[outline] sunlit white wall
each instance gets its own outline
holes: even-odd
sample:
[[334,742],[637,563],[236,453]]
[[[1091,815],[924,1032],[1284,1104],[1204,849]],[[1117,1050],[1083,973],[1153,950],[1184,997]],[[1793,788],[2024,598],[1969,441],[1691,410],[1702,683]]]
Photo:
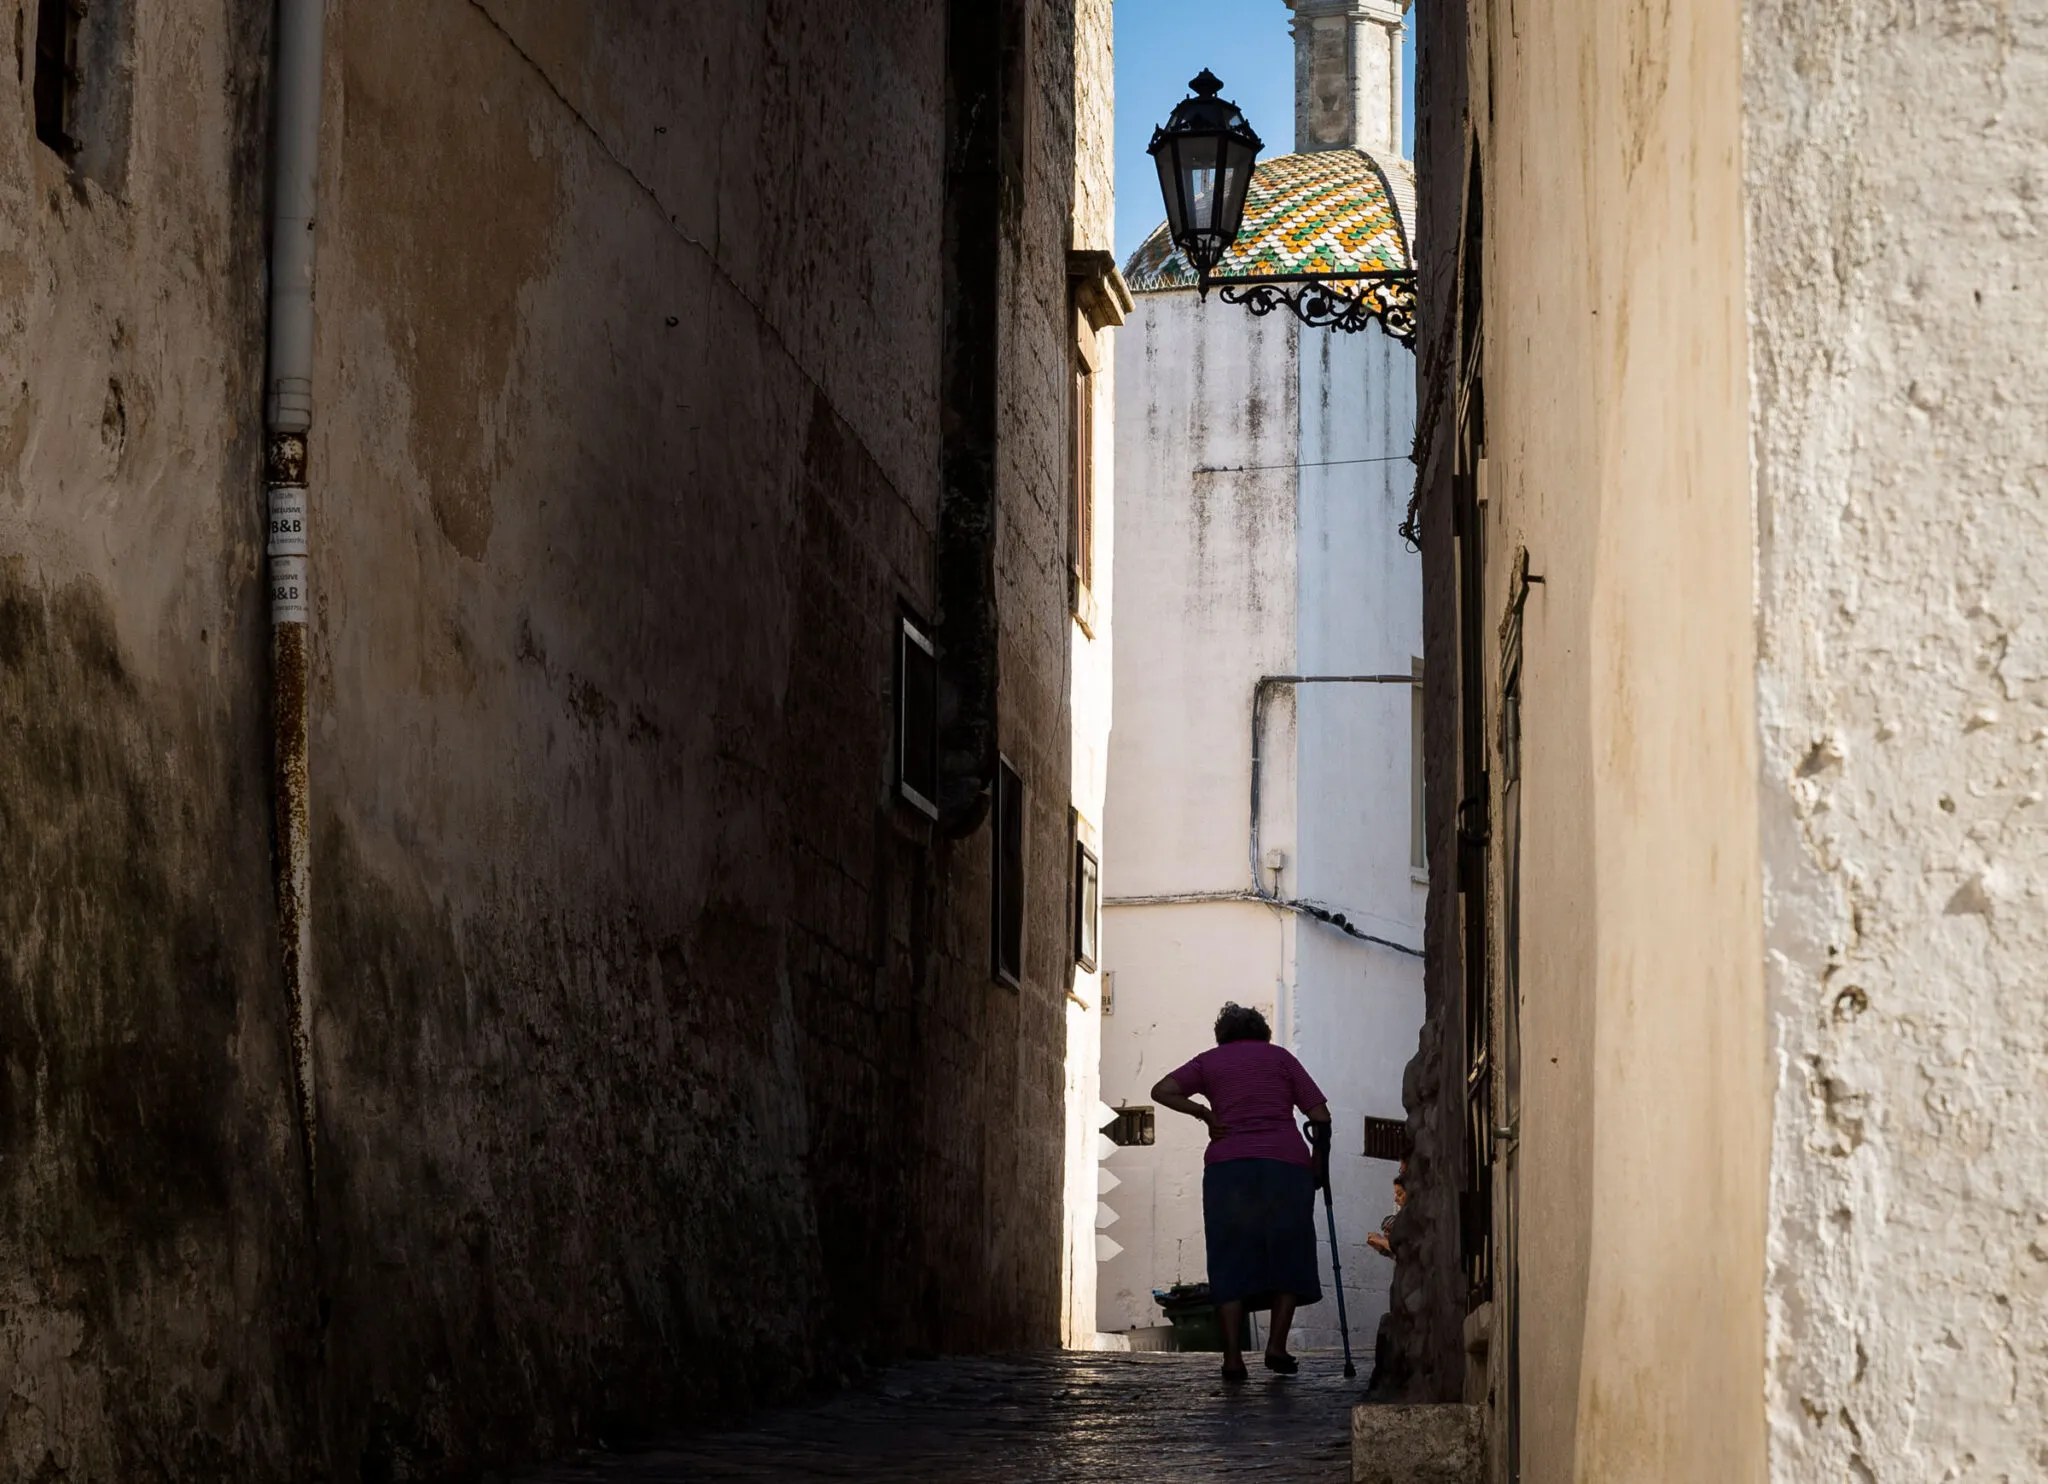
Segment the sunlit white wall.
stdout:
[[[1263,674],[1408,672],[1420,648],[1419,562],[1395,534],[1412,484],[1413,371],[1410,356],[1377,330],[1333,335],[1175,291],[1143,295],[1118,344],[1116,576],[1119,603],[1108,799],[1104,967],[1114,973],[1114,1013],[1103,1020],[1102,1095],[1109,1104],[1146,1103],[1152,1082],[1210,1044],[1215,1010],[1226,998],[1260,1006],[1329,1094],[1337,1121],[1336,1208],[1354,1345],[1364,1357],[1386,1296],[1390,1265],[1363,1241],[1391,1209],[1391,1166],[1362,1159],[1362,1114],[1401,1115],[1400,1077],[1421,1020],[1420,962],[1255,901],[1217,900],[1248,889],[1251,694]],[[1412,697],[1407,686],[1311,686],[1273,696],[1262,745],[1261,843],[1265,886],[1326,903],[1377,936],[1419,947],[1423,891],[1409,865]],[[1160,1111],[1157,1144],[1112,1152],[1097,1309],[1104,1331],[1160,1323],[1152,1290],[1206,1277],[1200,1202],[1202,1131],[1193,1121]],[[1337,1343],[1335,1296],[1302,1315],[1302,1346]],[[1133,898],[1189,896],[1212,899],[1123,905]]]

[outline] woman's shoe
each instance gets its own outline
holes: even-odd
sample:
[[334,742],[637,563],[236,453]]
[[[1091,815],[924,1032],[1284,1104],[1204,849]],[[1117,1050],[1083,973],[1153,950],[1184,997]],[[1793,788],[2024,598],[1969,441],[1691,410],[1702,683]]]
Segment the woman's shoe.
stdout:
[[1292,1375],[1298,1372],[1298,1360],[1289,1353],[1276,1353],[1268,1351],[1264,1356],[1264,1364],[1270,1370],[1283,1375]]
[[1248,1368],[1240,1363],[1234,1367],[1226,1362],[1222,1368],[1222,1379],[1228,1383],[1241,1383],[1248,1380]]

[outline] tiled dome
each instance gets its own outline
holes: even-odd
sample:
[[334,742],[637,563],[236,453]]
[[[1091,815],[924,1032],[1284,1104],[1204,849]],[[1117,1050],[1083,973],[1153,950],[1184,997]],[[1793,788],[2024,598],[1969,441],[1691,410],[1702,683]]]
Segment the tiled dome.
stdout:
[[[1215,269],[1216,276],[1359,273],[1405,270],[1411,267],[1408,238],[1388,178],[1373,157],[1359,150],[1341,149],[1282,156],[1258,163],[1249,188],[1240,236]],[[1133,293],[1197,287],[1197,275],[1170,240],[1163,222],[1129,260],[1123,273]]]

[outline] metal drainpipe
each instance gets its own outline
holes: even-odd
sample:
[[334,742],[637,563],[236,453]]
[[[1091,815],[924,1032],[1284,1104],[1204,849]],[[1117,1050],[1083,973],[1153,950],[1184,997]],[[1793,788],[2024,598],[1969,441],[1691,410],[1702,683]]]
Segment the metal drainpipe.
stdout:
[[313,293],[315,210],[321,101],[324,0],[279,0],[269,287],[268,366],[265,400],[267,541],[273,644],[275,891],[291,1059],[304,1170],[310,1199],[316,1170],[316,1108],[311,1023],[311,934],[308,728],[310,661],[308,434],[312,423]]
[[1000,414],[1001,268],[1003,260],[1005,40],[1014,34],[1014,1],[950,0],[947,45],[948,89],[943,242],[941,386],[941,493],[936,548],[936,593],[941,683],[939,835],[957,840],[971,834],[988,814],[997,765],[1000,640],[995,561]]

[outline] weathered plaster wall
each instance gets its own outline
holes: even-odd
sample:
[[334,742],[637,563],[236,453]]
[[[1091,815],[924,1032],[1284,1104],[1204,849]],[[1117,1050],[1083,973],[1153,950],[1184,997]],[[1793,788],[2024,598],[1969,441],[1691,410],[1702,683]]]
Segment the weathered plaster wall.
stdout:
[[[1419,566],[1395,534],[1406,498],[1413,387],[1408,352],[1381,334],[1308,331],[1178,291],[1145,293],[1121,339],[1123,386],[1118,443],[1121,612],[1112,757],[1110,899],[1247,892],[1251,693],[1263,674],[1407,672],[1419,641]],[[1104,1025],[1103,1089],[1110,1102],[1146,1103],[1158,1077],[1213,1044],[1213,1017],[1225,998],[1263,1007],[1279,1042],[1298,1052],[1328,1094],[1338,1127],[1334,1189],[1353,1331],[1362,1349],[1386,1303],[1388,1268],[1363,1242],[1392,1208],[1389,1166],[1360,1157],[1361,1116],[1397,1111],[1401,1072],[1420,1017],[1419,964],[1253,900],[1190,900],[1113,906],[1105,933],[1106,964],[1117,974],[1117,1011]],[[1261,745],[1261,847],[1284,862],[1264,883],[1327,905],[1379,936],[1419,944],[1421,892],[1409,873],[1411,700],[1407,687],[1310,686],[1273,693]],[[1118,1149],[1106,1163],[1121,1184],[1104,1198],[1113,1221],[1099,1307],[1106,1331],[1161,1322],[1152,1289],[1205,1278],[1199,1124],[1162,1112],[1155,1146]],[[1338,1344],[1335,1301],[1303,1311],[1296,1331],[1305,1347]]]
[[2038,986],[2045,941],[2041,799],[2048,649],[2037,559],[2048,509],[2048,318],[2037,289],[2045,271],[2042,148],[2048,129],[2048,9],[1965,1],[1940,7],[1747,4],[1746,145],[1760,614],[1761,813],[1776,1102],[1769,1259],[1771,1478],[1879,1480],[2039,1478],[2048,1472],[2048,1140],[2042,1071],[2048,1011]]
[[1020,0],[1012,9],[998,469],[1002,743],[1031,790],[1026,982],[1016,991],[989,980],[987,832],[945,843],[890,799],[892,632],[901,605],[932,616],[938,484],[944,5],[559,7],[516,0],[352,1],[329,16],[313,471],[315,908],[320,1179],[309,1218],[296,1182],[268,891],[266,644],[256,533],[268,6],[136,4],[133,145],[121,200],[67,173],[33,138],[14,76],[0,179],[6,336],[0,471],[0,845],[39,867],[0,878],[8,1116],[0,1149],[0,1471],[60,1467],[72,1479],[467,1476],[483,1464],[666,1418],[720,1415],[902,1349],[1052,1343],[1060,1332],[1071,771],[1064,467],[1069,220],[1079,179],[1105,212],[1107,163],[1073,160],[1077,58],[1102,89],[1108,49],[1078,47],[1069,0]]
[[[35,139],[25,68],[0,66],[0,1301],[0,1477],[112,1480],[293,1471],[296,1419],[308,1411],[318,1312],[293,1135],[268,890],[267,616],[260,597],[259,423],[269,4],[240,0],[137,11],[136,52],[178,61],[137,71],[127,149],[76,175]],[[0,5],[0,34],[32,40],[34,5]]]
[[[1420,652],[1420,561],[1398,535],[1412,481],[1415,378],[1413,354],[1373,326],[1361,332],[1316,331],[1298,336],[1297,409],[1300,470],[1296,474],[1296,670],[1305,674],[1409,673]],[[1354,1348],[1364,1355],[1388,1305],[1393,1265],[1364,1242],[1393,1210],[1394,1165],[1362,1157],[1364,1116],[1399,1117],[1403,1071],[1422,1018],[1420,960],[1306,920],[1298,922],[1288,1022],[1290,1044],[1330,1098],[1334,1127],[1332,1191]],[[1286,847],[1294,867],[1284,878],[1289,892],[1341,912],[1364,932],[1418,949],[1422,942],[1424,893],[1411,868],[1413,699],[1410,685],[1327,684],[1298,687],[1295,703],[1297,827]],[[1341,1341],[1335,1304],[1332,1300],[1302,1312],[1301,1345],[1333,1348]]]
[[[1485,702],[1495,1074],[1486,1119],[1519,1135],[1489,1140],[1499,1263],[1480,1396],[1506,1421],[1514,1294],[1519,1293],[1520,1468],[1527,1479],[1728,1479],[1760,1476],[1766,1142],[1759,875],[1755,833],[1744,808],[1756,772],[1740,155],[1741,26],[1725,6],[1644,4],[1487,7],[1464,36],[1424,31],[1425,44],[1470,47],[1472,90],[1465,128],[1484,170],[1483,466],[1475,473],[1486,559],[1478,620],[1481,667],[1458,682]],[[1522,721],[1519,1045],[1509,1045],[1501,982],[1507,820],[1500,736],[1500,627],[1517,550],[1545,580],[1526,602]],[[1469,179],[1466,156],[1439,133],[1424,168]],[[1425,419],[1438,459],[1455,433],[1454,404]],[[1519,1055],[1519,1108],[1498,1071]],[[1430,600],[1456,604],[1455,582]]]
[[[1117,507],[1119,620],[1107,829],[1116,846],[1105,862],[1105,898],[1246,890],[1250,688],[1260,674],[1288,672],[1295,648],[1295,475],[1299,430],[1293,404],[1298,335],[1290,321],[1242,316],[1218,323],[1220,304],[1181,291],[1142,294],[1118,341]],[[1284,1040],[1280,986],[1290,981],[1295,927],[1287,915],[1249,901],[1107,908],[1104,929],[1105,966],[1117,974],[1115,1014],[1103,1022],[1102,1095],[1109,1104],[1146,1103],[1157,1079],[1214,1042],[1209,1027],[1225,998],[1262,1006]],[[1104,1331],[1161,1323],[1151,1289],[1206,1278],[1200,1203],[1202,1131],[1195,1121],[1159,1112],[1156,1145],[1118,1148],[1103,1164],[1122,1183],[1104,1198],[1116,1219],[1104,1232],[1119,1250],[1101,1266],[1098,1310]],[[1295,833],[1292,706],[1284,696],[1268,710],[1265,825],[1276,842]]]

